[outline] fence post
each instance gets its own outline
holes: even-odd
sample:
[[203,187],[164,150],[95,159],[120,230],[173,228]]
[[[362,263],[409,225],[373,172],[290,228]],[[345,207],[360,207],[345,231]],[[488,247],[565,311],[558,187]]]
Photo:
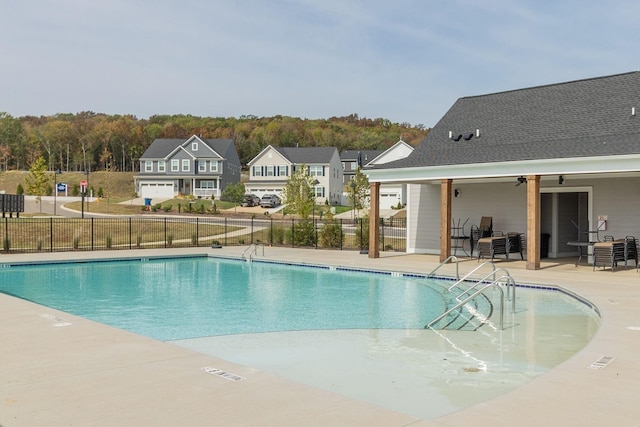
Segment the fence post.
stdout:
[[50,217],[50,251],[53,252],[53,219],[54,218]]
[[224,230],[225,242],[225,246],[227,246],[227,241],[228,237],[227,230],[227,217],[225,217],[224,220]]
[[254,225],[254,219],[255,219],[252,215],[251,222],[251,239],[250,244],[253,244]]
[[132,249],[132,218],[130,217],[128,218],[129,230],[129,249]]
[[92,216],[91,221],[91,251],[95,250],[94,249],[94,219]]
[[384,251],[385,246],[384,241],[385,232],[384,234],[385,227],[384,224],[384,219],[382,218],[380,218],[381,228],[381,232],[380,236],[382,251]]
[[199,217],[196,217],[196,237],[195,246],[198,247],[199,247]]
[[315,248],[318,249],[318,235],[317,233],[316,220],[314,216],[313,221],[314,230],[315,242]]
[[269,238],[270,246],[273,246],[273,219],[274,218],[270,217],[270,223]]
[[343,250],[343,233],[344,235],[343,223],[342,218],[339,219],[340,223],[340,250]]
[[164,232],[164,248],[167,248],[167,218],[165,217],[163,218]]
[[291,230],[292,242],[291,240],[292,247],[295,247],[295,227],[294,218],[292,218],[291,221],[292,225],[291,226]]

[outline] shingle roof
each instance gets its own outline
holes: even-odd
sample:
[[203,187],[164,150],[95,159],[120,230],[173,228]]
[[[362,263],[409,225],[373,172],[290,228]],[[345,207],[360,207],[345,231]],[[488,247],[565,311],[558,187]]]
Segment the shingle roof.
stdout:
[[360,155],[363,165],[369,162],[384,152],[384,150],[344,150],[340,155],[341,161],[357,161]]
[[338,150],[334,147],[274,147],[273,148],[279,152],[293,164],[325,164],[330,162],[333,156]]
[[[163,159],[179,146],[180,146],[190,139],[155,139],[152,143],[140,158],[141,159]],[[233,139],[200,139],[223,158],[229,158],[229,154],[233,154],[230,150],[236,151]]]
[[[640,154],[640,71],[609,76],[458,99],[409,157],[380,167],[385,168],[455,165],[530,160],[635,154]],[[454,138],[462,134],[457,142],[450,135]],[[632,107],[637,112],[632,117]]]

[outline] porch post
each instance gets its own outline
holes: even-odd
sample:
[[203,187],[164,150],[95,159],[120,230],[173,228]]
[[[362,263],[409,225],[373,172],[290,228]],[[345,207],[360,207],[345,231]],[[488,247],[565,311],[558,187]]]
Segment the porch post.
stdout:
[[452,179],[441,179],[441,210],[440,233],[440,261],[442,262],[451,255],[451,201]]
[[370,191],[369,236],[369,241],[368,258],[380,258],[379,248],[380,220],[379,216],[380,212],[379,205],[379,200],[380,182],[370,183]]
[[527,242],[527,253],[526,270],[536,270],[540,269],[540,216],[541,212],[540,191],[540,176],[532,175],[527,177],[527,234],[526,238]]

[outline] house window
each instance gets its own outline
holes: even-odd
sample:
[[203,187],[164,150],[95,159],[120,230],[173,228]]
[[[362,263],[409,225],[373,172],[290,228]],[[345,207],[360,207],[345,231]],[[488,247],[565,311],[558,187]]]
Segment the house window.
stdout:
[[202,160],[203,161],[198,161],[198,168],[199,172],[206,172],[206,161]]
[[275,167],[273,166],[266,166],[266,176],[274,176],[275,174]]
[[278,176],[288,176],[288,167],[285,165],[280,165],[282,166],[278,166]]
[[216,181],[200,181],[200,187],[198,188],[205,189],[213,189],[217,188],[216,185]]
[[252,170],[253,170],[253,176],[263,176],[262,169],[262,167],[260,166],[254,166]]
[[197,142],[193,142],[191,146],[192,151],[198,151],[198,144]]
[[210,161],[210,172],[218,172],[218,161],[212,160],[214,161]]
[[152,172],[153,170],[153,161],[145,161],[145,172]]
[[189,159],[183,159],[182,162],[182,171],[185,172],[189,172],[190,170],[190,163]]
[[309,176],[324,176],[324,167],[321,165],[311,165],[313,166],[309,166]]
[[173,160],[171,160],[171,171],[174,172],[179,172],[179,160],[175,159]]
[[166,162],[163,160],[159,161],[158,162],[158,172],[165,172],[166,170]]
[[315,197],[324,197],[325,195],[325,187],[321,186],[315,186],[313,189],[314,198]]

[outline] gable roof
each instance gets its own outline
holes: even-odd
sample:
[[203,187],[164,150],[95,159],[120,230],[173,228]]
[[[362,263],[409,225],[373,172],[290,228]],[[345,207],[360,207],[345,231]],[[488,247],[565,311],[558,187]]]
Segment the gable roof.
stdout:
[[580,158],[640,154],[640,71],[478,96],[459,98],[409,157],[378,167],[383,168],[404,168],[553,159]]
[[383,150],[344,150],[340,155],[341,161],[353,161],[360,162],[360,167],[367,164],[374,159],[384,152]]
[[[187,142],[190,142],[195,138],[193,137],[186,139],[155,139],[140,158],[141,160],[150,159],[165,159],[171,155],[175,150]],[[235,149],[234,141],[231,139],[207,139],[197,138],[201,141],[222,158],[225,159],[233,159],[238,156],[236,153],[234,157]],[[208,158],[212,156],[204,156]]]
[[280,153],[292,163],[295,164],[329,164],[333,156],[338,153],[336,147],[271,147]]
[[367,162],[366,166],[371,166],[379,164],[383,164],[403,158],[405,158],[409,155],[414,151],[414,147],[400,139],[400,140],[386,150],[381,152],[375,157],[371,159]]

